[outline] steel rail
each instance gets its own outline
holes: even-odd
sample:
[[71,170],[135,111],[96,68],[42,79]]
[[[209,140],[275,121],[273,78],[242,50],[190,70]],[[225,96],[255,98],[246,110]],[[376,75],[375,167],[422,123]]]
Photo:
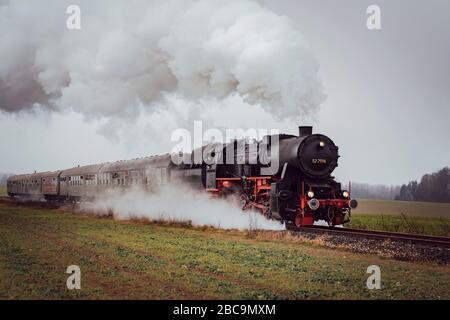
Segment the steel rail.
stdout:
[[365,238],[381,240],[395,240],[431,246],[445,247],[450,248],[450,237],[434,236],[418,234],[402,233],[383,231],[362,229],[344,228],[336,227],[314,226],[295,227],[291,226],[286,229],[296,232],[317,232],[340,235],[346,235]]

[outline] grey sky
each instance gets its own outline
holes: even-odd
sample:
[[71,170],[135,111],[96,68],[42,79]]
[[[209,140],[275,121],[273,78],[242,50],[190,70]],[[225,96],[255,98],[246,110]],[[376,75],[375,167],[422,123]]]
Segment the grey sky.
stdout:
[[[328,133],[341,147],[340,167],[336,172],[338,176],[363,182],[396,184],[419,178],[424,174],[450,164],[450,2],[444,0],[422,1],[267,1],[268,6],[277,12],[291,17],[302,31],[313,49],[321,65],[321,72],[328,98],[317,118],[318,130]],[[366,8],[371,4],[380,5],[382,17],[382,31],[369,31],[366,27]]]
[[[336,172],[338,179],[372,183],[399,184],[450,164],[450,149],[448,139],[450,135],[450,24],[449,19],[450,5],[449,1],[365,1],[361,0],[331,1],[274,1],[265,0],[263,4],[278,14],[288,16],[302,33],[320,64],[320,75],[324,84],[327,98],[316,117],[306,122],[315,126],[315,131],[329,135],[340,147],[340,165]],[[132,158],[167,151],[167,141],[163,141],[150,130],[139,131],[130,127],[126,134],[126,139],[112,140],[101,135],[103,120],[86,121],[79,115],[69,111],[58,114],[35,113],[31,114],[0,114],[0,172],[26,172],[70,167],[75,165]],[[366,27],[366,9],[371,3],[381,6],[382,31],[369,31]],[[232,118],[251,126],[255,122],[275,125],[263,115],[250,119],[246,117],[250,114],[247,109],[243,117]],[[289,123],[282,126],[287,131],[296,132],[296,123]],[[156,124],[154,130],[170,135]],[[113,130],[115,126],[108,126],[109,130]]]

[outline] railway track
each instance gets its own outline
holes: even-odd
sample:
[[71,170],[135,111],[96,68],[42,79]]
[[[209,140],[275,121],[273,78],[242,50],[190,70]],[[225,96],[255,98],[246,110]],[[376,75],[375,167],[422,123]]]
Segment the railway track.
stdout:
[[[296,227],[288,224],[286,227],[288,231],[299,233],[305,232],[312,233],[319,233],[335,235],[341,235],[378,240],[390,240],[406,242],[423,245],[438,247],[450,248],[450,237],[434,236],[417,234],[401,233],[373,230],[346,228],[341,228],[321,226],[314,226]],[[20,201],[7,197],[0,196],[0,203],[14,204],[19,205],[33,206],[53,209],[61,206],[61,203],[53,203],[34,201]]]
[[441,247],[450,248],[450,237],[433,236],[416,234],[402,233],[362,229],[342,228],[335,228],[323,226],[295,227],[290,226],[286,229],[296,232],[306,232],[331,234],[342,235],[379,240],[389,240],[400,241],[423,245]]

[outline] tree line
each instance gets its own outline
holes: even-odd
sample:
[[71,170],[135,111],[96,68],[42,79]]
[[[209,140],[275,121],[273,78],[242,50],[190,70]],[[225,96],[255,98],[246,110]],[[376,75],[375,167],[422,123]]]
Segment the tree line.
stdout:
[[407,184],[402,185],[398,196],[396,196],[395,200],[415,201],[438,202],[450,202],[450,167],[444,167],[444,168],[431,174],[426,174],[421,178],[420,182],[416,181],[411,181]]
[[398,200],[411,201],[440,202],[450,202],[450,167],[445,167],[431,174],[426,174],[418,181],[411,181],[407,184],[404,184],[400,186],[375,185],[360,183],[352,183],[352,197],[362,199]]

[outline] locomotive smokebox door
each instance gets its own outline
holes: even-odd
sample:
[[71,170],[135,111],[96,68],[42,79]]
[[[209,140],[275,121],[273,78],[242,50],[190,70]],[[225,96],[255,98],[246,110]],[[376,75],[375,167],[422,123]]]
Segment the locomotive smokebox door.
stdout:
[[215,165],[208,165],[206,169],[206,189],[215,189],[217,188],[216,181],[216,171],[217,165],[213,164]]

